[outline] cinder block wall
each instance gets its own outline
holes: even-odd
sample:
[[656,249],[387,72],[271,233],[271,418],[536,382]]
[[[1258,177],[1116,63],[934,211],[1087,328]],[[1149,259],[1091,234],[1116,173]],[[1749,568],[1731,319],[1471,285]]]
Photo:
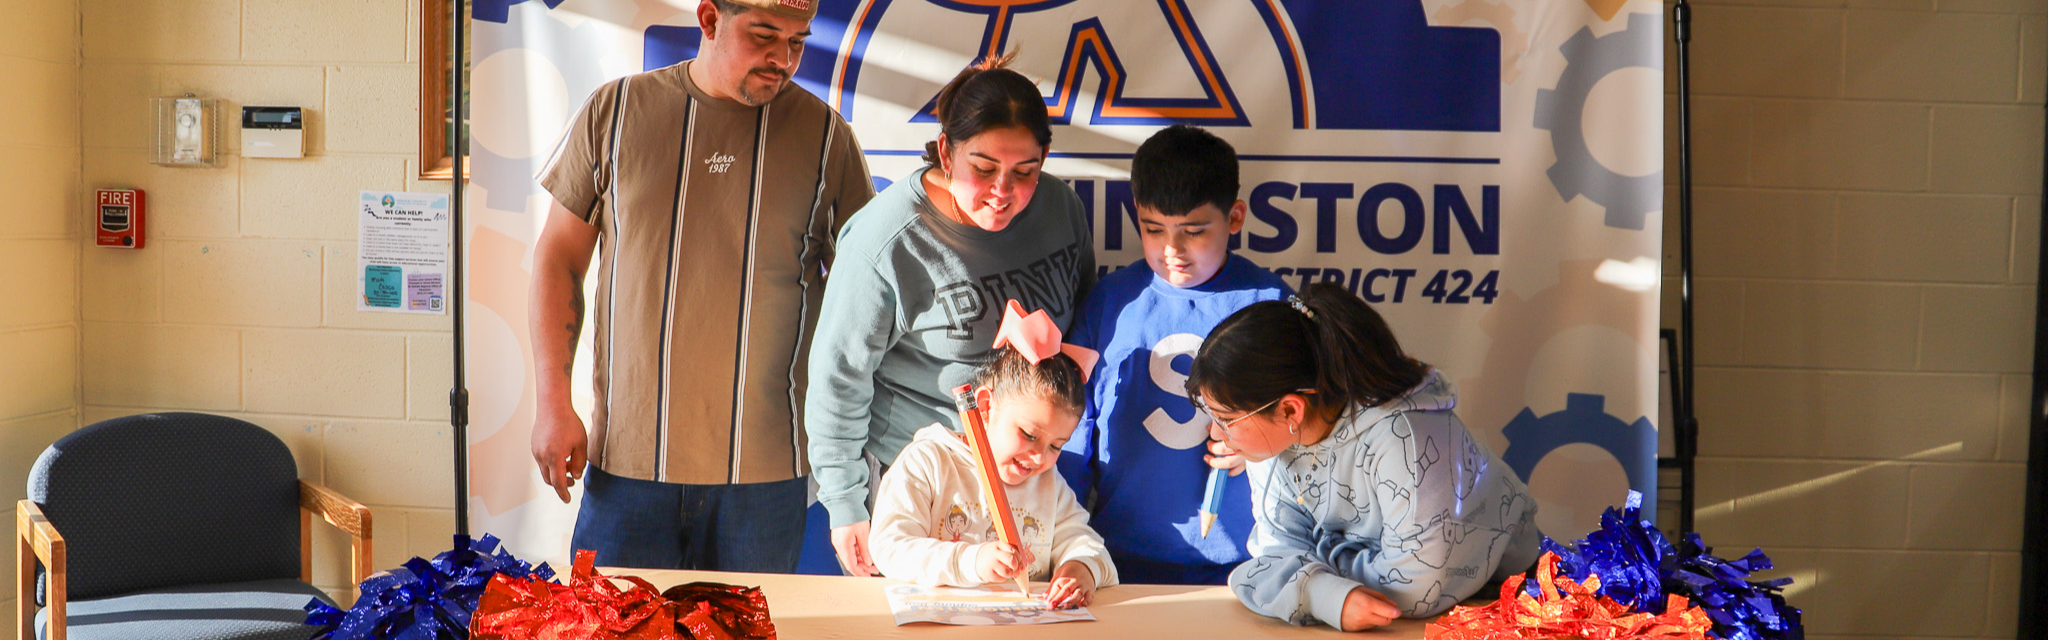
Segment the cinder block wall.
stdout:
[[[151,210],[151,248],[136,253],[82,247],[81,425],[122,415],[165,410],[195,410],[239,417],[273,430],[291,446],[302,474],[373,507],[375,567],[394,567],[408,557],[446,551],[453,531],[452,442],[446,423],[451,349],[448,318],[356,311],[356,198],[360,189],[446,192],[448,182],[417,182],[417,0],[82,0],[82,130],[70,122],[74,147],[82,143],[85,186],[146,189]],[[147,163],[150,127],[146,98],[189,93],[222,100],[223,167],[172,170]],[[239,148],[239,110],[244,104],[305,107],[308,122],[305,159],[245,159],[233,155]],[[346,538],[325,525],[316,525],[316,584],[338,595],[354,593],[346,572]]]
[[[1808,610],[1808,638],[2014,637],[2042,175],[2044,51],[2048,51],[2048,3],[2041,0],[1695,0],[1696,285],[1701,443],[1698,529],[1727,556],[1761,545],[1797,580],[1791,601]],[[1676,276],[1676,199],[1667,204],[1667,276]],[[1667,277],[1665,326],[1676,326],[1676,280]]]
[[[24,479],[38,454],[52,441],[75,428],[78,418],[78,240],[87,235],[79,214],[87,197],[80,192],[78,99],[80,82],[78,13],[73,0],[52,0],[48,2],[9,3],[0,24],[0,80],[7,87],[0,101],[0,190],[6,204],[0,206],[0,496],[10,538],[15,502],[25,497]],[[14,580],[0,584],[0,612],[11,630],[15,605]]]

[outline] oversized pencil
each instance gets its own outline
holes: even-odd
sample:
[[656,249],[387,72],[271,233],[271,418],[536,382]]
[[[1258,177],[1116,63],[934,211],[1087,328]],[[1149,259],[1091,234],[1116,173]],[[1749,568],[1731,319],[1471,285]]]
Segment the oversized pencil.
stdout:
[[[1021,550],[1026,548],[1020,536],[1008,503],[1006,492],[1001,487],[1001,479],[987,438],[986,427],[976,406],[973,385],[962,385],[952,390],[964,433],[975,454],[977,475],[983,490],[984,501],[997,525],[998,535],[1003,542]],[[1021,571],[1014,576],[1021,593],[1029,595],[1025,574]]]
[[1219,514],[1225,490],[1227,486],[1229,473],[1228,469],[1213,469],[1207,481],[1204,500],[1200,508],[1201,536],[1206,538]]

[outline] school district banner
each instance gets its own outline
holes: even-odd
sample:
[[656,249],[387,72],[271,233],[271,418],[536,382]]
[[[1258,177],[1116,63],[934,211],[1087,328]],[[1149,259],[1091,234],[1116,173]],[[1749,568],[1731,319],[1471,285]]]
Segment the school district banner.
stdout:
[[[1016,69],[1037,81],[1056,120],[1049,172],[1068,180],[1089,206],[1099,264],[1112,269],[1141,259],[1128,180],[1130,153],[1156,129],[1178,121],[1205,126],[1237,147],[1250,214],[1234,248],[1295,285],[1338,282],[1364,297],[1388,318],[1410,353],[1438,367],[1458,385],[1460,418],[1528,481],[1540,504],[1538,523],[1552,537],[1572,539],[1596,527],[1599,511],[1635,490],[1656,495],[1658,323],[1663,196],[1663,5],[1647,0],[823,0],[795,82],[836,108],[854,126],[878,184],[909,175],[938,126],[924,113],[944,82],[981,55],[1017,50]],[[610,79],[679,62],[696,55],[695,0],[474,0],[472,166],[467,334],[472,406],[471,521],[530,558],[564,561],[575,511],[542,485],[527,444],[535,409],[526,304],[531,252],[551,199],[533,179],[590,91]],[[1197,345],[1184,340],[1154,349],[1160,378],[1182,376]],[[1152,429],[1162,442],[1186,440],[1206,423],[1182,408]],[[588,336],[576,368],[579,409],[589,407]],[[1154,381],[1162,398],[1179,393],[1179,379]],[[805,564],[830,568],[812,539]]]

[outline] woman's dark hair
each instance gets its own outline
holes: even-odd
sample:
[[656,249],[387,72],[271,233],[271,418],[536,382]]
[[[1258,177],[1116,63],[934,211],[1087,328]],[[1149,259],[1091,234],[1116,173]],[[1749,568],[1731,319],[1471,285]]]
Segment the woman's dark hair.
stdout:
[[1022,397],[1043,400],[1079,416],[1085,407],[1087,387],[1078,364],[1066,354],[1055,354],[1035,364],[1015,349],[1002,348],[994,359],[982,365],[976,373],[975,386],[988,387],[995,397]]
[[1196,356],[1185,386],[1191,398],[1206,397],[1219,407],[1241,410],[1257,408],[1296,390],[1311,389],[1311,408],[1332,419],[1356,404],[1372,408],[1396,399],[1423,382],[1430,366],[1405,354],[1384,319],[1360,298],[1333,282],[1309,285],[1297,296],[1307,314],[1288,301],[1263,301],[1244,307],[1221,322],[1208,334]]
[[[1052,135],[1043,96],[1031,81],[1007,67],[1015,55],[1014,51],[999,57],[984,59],[964,69],[940,91],[936,99],[934,114],[940,123],[942,132],[951,144],[957,145],[990,129],[1020,127],[1030,132],[1041,147],[1049,147]],[[926,144],[922,159],[928,166],[941,167],[939,143],[934,140]]]

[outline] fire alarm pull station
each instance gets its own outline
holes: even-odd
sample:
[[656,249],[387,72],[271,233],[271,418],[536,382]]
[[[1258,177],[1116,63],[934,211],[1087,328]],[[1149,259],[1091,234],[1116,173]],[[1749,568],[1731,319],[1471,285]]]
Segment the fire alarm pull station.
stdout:
[[265,106],[244,106],[242,116],[242,156],[249,158],[303,158],[303,113],[301,107]]
[[144,194],[142,190],[126,189],[97,189],[97,245],[103,247],[134,249],[143,248],[145,239],[144,230]]

